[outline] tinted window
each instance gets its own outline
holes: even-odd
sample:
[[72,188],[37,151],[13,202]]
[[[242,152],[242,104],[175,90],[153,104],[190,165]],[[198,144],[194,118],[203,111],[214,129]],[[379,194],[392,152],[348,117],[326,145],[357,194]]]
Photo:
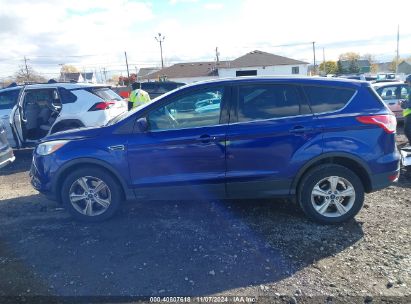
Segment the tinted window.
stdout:
[[241,86],[239,89],[239,96],[238,119],[241,122],[255,120],[260,120],[299,115],[300,113],[300,95],[296,87],[291,85],[254,85],[252,86]]
[[150,112],[147,117],[151,130],[166,130],[175,129],[190,128],[215,125],[219,124],[221,103],[223,95],[223,88],[210,88],[210,89],[199,91],[181,97],[166,105]]
[[16,89],[14,90],[10,90],[3,92],[0,93],[0,109],[12,109],[17,102],[18,97],[19,95],[20,89]]
[[356,90],[341,88],[329,87],[305,86],[304,89],[311,105],[312,111],[315,113],[329,112],[338,110],[344,107],[352,97]]
[[73,94],[73,93],[68,90],[64,88],[59,88],[59,91],[62,104],[73,103],[77,100],[77,96]]

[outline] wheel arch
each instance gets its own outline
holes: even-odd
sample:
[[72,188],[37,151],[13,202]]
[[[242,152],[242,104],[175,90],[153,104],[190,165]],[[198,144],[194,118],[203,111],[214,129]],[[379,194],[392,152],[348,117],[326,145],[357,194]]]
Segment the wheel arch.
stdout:
[[83,122],[81,120],[77,119],[64,119],[59,121],[55,124],[54,124],[50,132],[50,134],[52,134],[59,131],[58,129],[66,126],[72,125],[76,125],[79,127],[83,127],[85,126]]
[[372,188],[372,185],[370,177],[371,175],[371,171],[369,167],[365,161],[354,155],[348,153],[340,152],[329,152],[331,153],[326,153],[307,162],[298,172],[292,183],[291,188],[291,194],[295,195],[303,176],[311,169],[318,165],[325,164],[337,164],[345,167],[353,171],[360,179],[363,185],[366,193],[371,192]]
[[57,172],[55,176],[55,181],[52,187],[58,201],[61,202],[61,195],[60,190],[64,180],[73,170],[80,168],[89,167],[93,167],[102,169],[108,173],[120,184],[122,192],[123,198],[128,199],[135,199],[134,192],[128,188],[127,184],[122,176],[109,164],[103,161],[97,159],[89,158],[80,158],[71,161],[62,166]]

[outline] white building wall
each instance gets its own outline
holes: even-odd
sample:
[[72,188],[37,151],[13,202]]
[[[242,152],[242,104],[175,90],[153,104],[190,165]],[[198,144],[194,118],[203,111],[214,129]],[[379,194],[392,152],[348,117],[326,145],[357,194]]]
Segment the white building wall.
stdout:
[[[220,78],[236,77],[236,71],[257,70],[257,76],[264,76],[287,75],[297,75],[306,76],[308,72],[308,64],[301,64],[299,65],[280,65],[276,66],[258,67],[236,68],[219,68],[218,70]],[[299,74],[292,74],[292,67],[299,67]]]

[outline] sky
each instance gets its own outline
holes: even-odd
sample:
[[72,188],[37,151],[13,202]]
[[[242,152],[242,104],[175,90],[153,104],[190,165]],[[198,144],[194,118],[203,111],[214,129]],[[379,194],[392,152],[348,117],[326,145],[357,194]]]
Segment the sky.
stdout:
[[46,77],[55,77],[63,64],[71,64],[84,71],[99,71],[104,69],[111,75],[126,75],[124,54],[126,50],[131,72],[143,67],[161,66],[160,49],[155,37],[160,33],[164,36],[163,53],[166,66],[177,62],[212,61],[215,57],[215,47],[219,48],[220,60],[231,60],[255,49],[313,63],[312,41],[315,41],[317,61],[338,59],[339,54],[350,51],[362,54],[372,53],[378,61],[390,61],[396,54],[397,27],[400,26],[400,55],[404,57],[411,56],[411,0],[397,0],[394,5],[367,0],[346,0],[342,1],[328,0],[287,0],[283,1],[255,0],[165,0],[150,1],[128,0],[35,0],[0,0],[0,78],[11,76],[24,64],[25,56],[29,65]]

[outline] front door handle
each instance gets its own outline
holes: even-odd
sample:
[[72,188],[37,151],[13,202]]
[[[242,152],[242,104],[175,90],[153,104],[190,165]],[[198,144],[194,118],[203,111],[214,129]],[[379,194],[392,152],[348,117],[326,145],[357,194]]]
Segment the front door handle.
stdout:
[[312,127],[296,126],[289,130],[290,133],[299,134],[305,133],[313,131],[313,128]]
[[209,143],[211,140],[211,136],[207,134],[204,134],[200,136],[199,139],[202,143]]
[[109,146],[108,149],[112,151],[123,151],[125,150],[125,146],[123,145],[115,145],[113,146]]

